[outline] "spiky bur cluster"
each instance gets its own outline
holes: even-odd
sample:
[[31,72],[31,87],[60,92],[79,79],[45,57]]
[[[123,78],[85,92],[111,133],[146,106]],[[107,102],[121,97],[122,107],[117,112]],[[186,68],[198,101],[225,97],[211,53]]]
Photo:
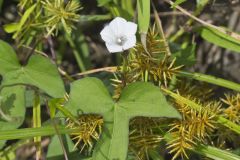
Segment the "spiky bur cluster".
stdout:
[[174,122],[170,124],[171,129],[169,131],[173,137],[172,141],[168,142],[168,146],[167,148],[171,151],[169,152],[174,154],[174,155],[172,159],[176,159],[179,155],[183,158],[188,158],[188,155],[185,150],[192,149],[197,142],[206,143],[211,139],[211,135],[217,128],[216,118],[221,112],[221,104],[218,102],[206,102],[204,103],[195,98],[190,97],[192,96],[187,96],[186,98],[202,106],[199,110],[194,109],[187,105],[181,101],[175,101],[175,105],[178,110],[182,115],[182,119],[180,120],[175,120]]
[[152,149],[155,149],[160,146],[159,145],[163,138],[156,130],[157,129],[161,121],[159,119],[147,118],[141,117],[137,117],[139,118],[134,118],[130,123],[129,143],[129,154],[135,155],[134,156],[138,159],[148,159],[148,151]]
[[80,16],[77,14],[76,14],[81,8],[78,2],[76,1],[72,1],[72,0],[65,3],[64,0],[44,0],[46,1],[42,1],[43,6],[45,10],[45,15],[47,16],[43,19],[46,19],[45,23],[47,28],[48,35],[49,35],[55,30],[57,35],[59,25],[63,25],[64,29],[69,33],[71,32],[72,28],[74,28],[73,22],[75,22],[79,21]]
[[20,10],[21,19],[16,29],[12,31],[12,28],[10,32],[15,32],[13,38],[17,39],[22,44],[30,44],[34,39],[38,39],[36,41],[50,35],[57,35],[59,30],[63,27],[64,30],[68,33],[70,33],[74,27],[73,23],[78,21],[80,16],[76,13],[81,9],[79,2],[74,0],[67,0],[69,1],[61,0],[21,0],[18,5]]
[[236,124],[240,124],[240,95],[239,93],[235,95],[232,95],[226,94],[224,99],[220,99],[227,105],[227,107],[224,111],[224,116],[233,122],[238,123]]
[[196,98],[203,102],[211,100],[212,97],[213,99],[214,93],[214,89],[216,89],[212,86],[207,85],[209,84],[198,82],[200,81],[189,80],[186,78],[178,78],[176,81],[176,85],[175,87],[181,96],[187,96],[191,95],[191,97]]
[[74,148],[78,147],[82,153],[86,155],[90,155],[92,151],[94,144],[99,138],[102,132],[102,130],[103,120],[101,116],[93,115],[80,115],[78,119],[78,123],[74,122],[69,117],[66,122],[67,122],[67,128],[75,129],[79,129],[79,131],[74,133],[70,134],[70,136],[75,143],[75,144]]
[[[150,81],[158,85],[164,84],[166,87],[174,75],[182,66],[176,66],[175,63],[176,59],[168,54],[167,49],[158,33],[155,29],[155,26],[147,33],[146,46],[146,50],[142,44],[143,43],[138,43],[128,55],[128,64],[126,73],[122,73],[121,68],[117,69],[120,76],[124,77],[125,84],[123,84],[121,79],[117,78],[113,80],[113,85],[116,87],[115,91],[114,98],[118,99],[119,96],[124,85],[130,83],[137,81]],[[124,76],[121,74],[125,74]]]
[[[223,111],[222,115],[231,121],[237,124],[240,124],[240,94],[238,93],[234,94],[225,94],[225,98],[221,98],[221,100],[223,103],[223,107],[225,107],[221,110]],[[214,144],[215,145],[222,148],[226,148],[228,149],[232,147],[237,148],[239,148],[240,146],[239,135],[234,132],[230,130],[226,130],[223,126],[216,134],[218,135]],[[231,146],[229,145],[230,143],[231,145]]]

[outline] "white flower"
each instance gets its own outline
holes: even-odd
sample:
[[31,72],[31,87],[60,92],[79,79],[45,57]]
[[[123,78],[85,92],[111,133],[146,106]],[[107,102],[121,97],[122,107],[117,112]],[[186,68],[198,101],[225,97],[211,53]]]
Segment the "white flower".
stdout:
[[124,19],[120,17],[116,17],[115,19],[111,21],[108,25],[104,27],[100,34],[103,40],[105,41],[107,49],[112,53],[117,52],[121,52],[130,48],[134,47],[136,43],[136,38],[135,34],[137,30],[137,26],[136,24],[132,22],[128,22]]

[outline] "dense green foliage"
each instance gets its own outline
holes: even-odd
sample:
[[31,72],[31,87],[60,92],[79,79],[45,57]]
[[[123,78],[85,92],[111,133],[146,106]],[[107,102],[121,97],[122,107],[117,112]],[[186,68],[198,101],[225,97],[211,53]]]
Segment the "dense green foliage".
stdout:
[[[38,160],[45,155],[50,160],[71,159],[115,160],[136,159],[164,159],[164,155],[170,155],[171,159],[184,158],[192,158],[203,159],[203,157],[221,160],[235,160],[240,159],[240,154],[236,152],[240,147],[235,141],[239,140],[240,130],[240,84],[232,81],[201,73],[192,73],[187,71],[187,67],[192,67],[196,62],[196,49],[198,45],[183,29],[167,37],[154,2],[149,0],[97,0],[98,7],[107,13],[103,15],[83,15],[79,14],[83,8],[78,0],[19,0],[18,5],[20,15],[17,22],[5,24],[4,29],[11,37],[17,47],[13,48],[7,41],[0,40],[0,74],[2,78],[0,88],[0,159],[7,160],[15,159],[17,149],[22,147],[26,144],[30,144],[36,148],[35,157]],[[77,23],[98,22],[112,19],[116,17],[122,17],[130,21],[135,19],[138,26],[136,46],[116,56],[117,61],[123,61],[110,68],[100,68],[100,71],[106,71],[111,72],[106,80],[101,74],[97,74],[93,77],[87,77],[89,73],[98,73],[97,69],[90,70],[93,64],[90,64],[89,43],[88,37],[78,28]],[[240,35],[225,28],[213,25],[202,20],[197,17],[208,3],[208,0],[198,0],[196,6],[196,11],[192,14],[179,6],[188,3],[186,0],[177,0],[173,2],[169,0],[164,0],[170,9],[178,10],[190,18],[186,23],[190,26],[198,22],[200,26],[195,27],[192,31],[204,40],[226,49],[240,53]],[[77,69],[74,73],[81,72],[79,77],[69,75],[63,66],[65,58],[60,52],[67,52],[67,46],[71,49],[73,54],[72,58]],[[210,86],[204,87],[206,83],[231,90],[231,95],[226,94],[225,98],[213,97],[216,93]],[[43,153],[43,148],[41,144],[46,136],[51,138],[47,153]],[[64,49],[55,50],[53,42],[65,44]],[[0,0],[0,13],[3,5],[6,1]],[[231,149],[227,150],[226,141],[230,144]],[[19,56],[23,47],[24,57]]]

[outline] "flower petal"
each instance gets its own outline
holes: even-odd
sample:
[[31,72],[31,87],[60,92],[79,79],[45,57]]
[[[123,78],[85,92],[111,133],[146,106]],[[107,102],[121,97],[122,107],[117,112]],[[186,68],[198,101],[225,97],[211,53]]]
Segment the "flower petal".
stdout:
[[110,53],[121,52],[123,51],[123,47],[119,45],[112,43],[106,43],[106,46],[108,50]]
[[115,37],[119,37],[120,36],[125,35],[125,27],[124,27],[127,22],[126,20],[120,17],[116,17],[115,19],[111,21],[109,25],[111,29],[114,33],[114,35],[111,36],[114,36],[115,35]]
[[110,43],[114,43],[115,39],[115,37],[113,35],[114,33],[111,29],[109,25],[105,26],[104,28],[100,33],[101,37],[105,42]]
[[125,27],[125,35],[129,36],[134,35],[136,34],[137,28],[137,24],[136,24],[132,22],[127,22],[124,27]]
[[134,35],[132,36],[130,36],[126,39],[128,40],[124,43],[123,48],[125,50],[126,50],[135,46],[136,42],[136,36]]

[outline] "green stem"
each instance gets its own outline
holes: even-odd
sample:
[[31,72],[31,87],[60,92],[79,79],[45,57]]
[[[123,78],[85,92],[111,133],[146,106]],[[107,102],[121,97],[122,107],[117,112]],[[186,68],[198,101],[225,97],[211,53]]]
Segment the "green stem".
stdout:
[[[34,128],[38,128],[41,127],[41,112],[40,97],[38,92],[36,90],[35,93],[33,108],[33,126]],[[35,138],[34,136],[34,141],[36,144],[36,158],[37,160],[40,159],[41,155],[41,136],[36,136]]]
[[126,86],[127,81],[127,77],[128,67],[127,69],[128,65],[128,52],[127,51],[123,51],[122,55],[123,59],[123,64],[122,68],[123,66],[122,71],[122,81],[124,86]]
[[72,39],[70,34],[66,32],[65,37],[66,35],[66,38],[70,45],[73,50],[73,53],[74,55],[80,70],[83,72],[84,71],[86,71],[86,68],[82,59],[81,59],[80,55],[77,50],[76,46],[73,40]]
[[145,70],[144,78],[144,82],[148,82],[148,77],[149,73],[148,75],[148,70]]
[[[188,99],[177,94],[172,92],[169,90],[162,88],[163,91],[168,95],[175,99],[180,101],[198,111],[201,110],[202,106],[197,104],[194,102]],[[221,116],[217,116],[216,119],[217,122],[222,125],[239,134],[240,134],[240,126],[225,118]]]
[[[46,127],[34,128],[30,128],[18,129],[3,131],[0,132],[0,140],[8,140],[19,139],[23,139],[35,137],[40,136],[48,136],[57,134],[55,128],[52,126],[44,126]],[[58,132],[58,134],[65,134],[74,133],[79,131],[79,129],[68,129],[64,126],[57,126]]]
[[237,91],[239,91],[240,93],[240,84],[233,82],[220,78],[212,76],[199,73],[192,73],[183,71],[179,71],[177,75],[177,76],[181,76],[191,78],[197,80],[206,82],[217,85],[227,88]]

